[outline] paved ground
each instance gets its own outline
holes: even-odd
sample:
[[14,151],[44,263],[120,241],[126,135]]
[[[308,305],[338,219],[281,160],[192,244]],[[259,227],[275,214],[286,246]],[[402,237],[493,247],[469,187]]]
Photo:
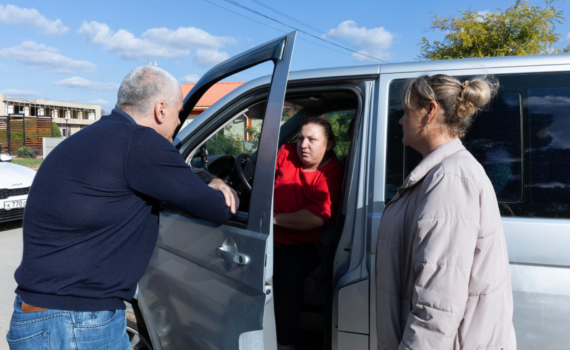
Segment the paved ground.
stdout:
[[8,350],[8,346],[5,340],[6,334],[9,328],[9,324],[14,302],[16,284],[13,277],[15,270],[19,265],[22,257],[22,236],[21,221],[6,223],[0,223],[0,350]]

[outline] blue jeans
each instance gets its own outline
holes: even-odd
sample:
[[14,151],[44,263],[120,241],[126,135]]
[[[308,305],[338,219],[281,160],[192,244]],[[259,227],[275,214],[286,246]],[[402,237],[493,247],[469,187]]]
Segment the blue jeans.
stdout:
[[14,305],[14,310],[11,320],[9,332],[5,335],[11,350],[72,350],[132,350],[126,330],[125,310],[117,310],[90,312],[81,312],[47,309],[49,310],[26,313],[22,313],[22,297],[17,296]]

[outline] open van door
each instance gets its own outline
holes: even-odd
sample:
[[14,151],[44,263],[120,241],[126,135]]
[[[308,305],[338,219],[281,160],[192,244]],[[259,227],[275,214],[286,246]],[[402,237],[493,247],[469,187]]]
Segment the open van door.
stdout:
[[198,101],[209,88],[217,82],[229,76],[264,62],[273,61],[275,65],[261,129],[249,211],[244,218],[219,225],[172,210],[161,210],[158,242],[147,270],[139,283],[138,303],[144,317],[154,349],[241,349],[256,350],[276,348],[275,325],[273,310],[272,269],[273,255],[273,186],[281,117],[296,31],[231,58],[208,71],[198,82],[185,99],[180,119],[182,125]]

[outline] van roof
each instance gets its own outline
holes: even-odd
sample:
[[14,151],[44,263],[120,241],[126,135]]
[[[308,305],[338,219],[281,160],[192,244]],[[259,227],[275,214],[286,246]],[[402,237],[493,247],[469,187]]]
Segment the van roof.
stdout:
[[337,76],[379,74],[384,74],[422,72],[430,72],[469,69],[488,68],[515,67],[554,65],[566,65],[570,64],[570,54],[546,54],[544,55],[536,55],[514,56],[459,59],[428,61],[419,61],[399,63],[392,63],[356,66],[352,66],[295,71],[291,71],[289,80],[300,80],[312,78]]
[[380,65],[380,72],[383,74],[417,71],[428,71],[451,70],[481,68],[520,67],[525,66],[554,65],[570,64],[570,54],[545,54],[543,55],[533,55],[515,56],[493,57],[462,59],[439,60],[433,61],[421,61],[402,63],[393,63]]

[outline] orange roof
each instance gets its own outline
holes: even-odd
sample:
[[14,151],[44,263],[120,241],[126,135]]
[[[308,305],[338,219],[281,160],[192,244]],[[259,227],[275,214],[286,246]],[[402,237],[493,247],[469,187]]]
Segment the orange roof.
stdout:
[[[202,97],[196,105],[196,108],[205,107],[209,107],[233,90],[240,86],[246,82],[218,82],[211,87]],[[194,83],[189,83],[187,84],[183,84],[181,88],[183,96],[186,97],[186,96],[196,84]]]

